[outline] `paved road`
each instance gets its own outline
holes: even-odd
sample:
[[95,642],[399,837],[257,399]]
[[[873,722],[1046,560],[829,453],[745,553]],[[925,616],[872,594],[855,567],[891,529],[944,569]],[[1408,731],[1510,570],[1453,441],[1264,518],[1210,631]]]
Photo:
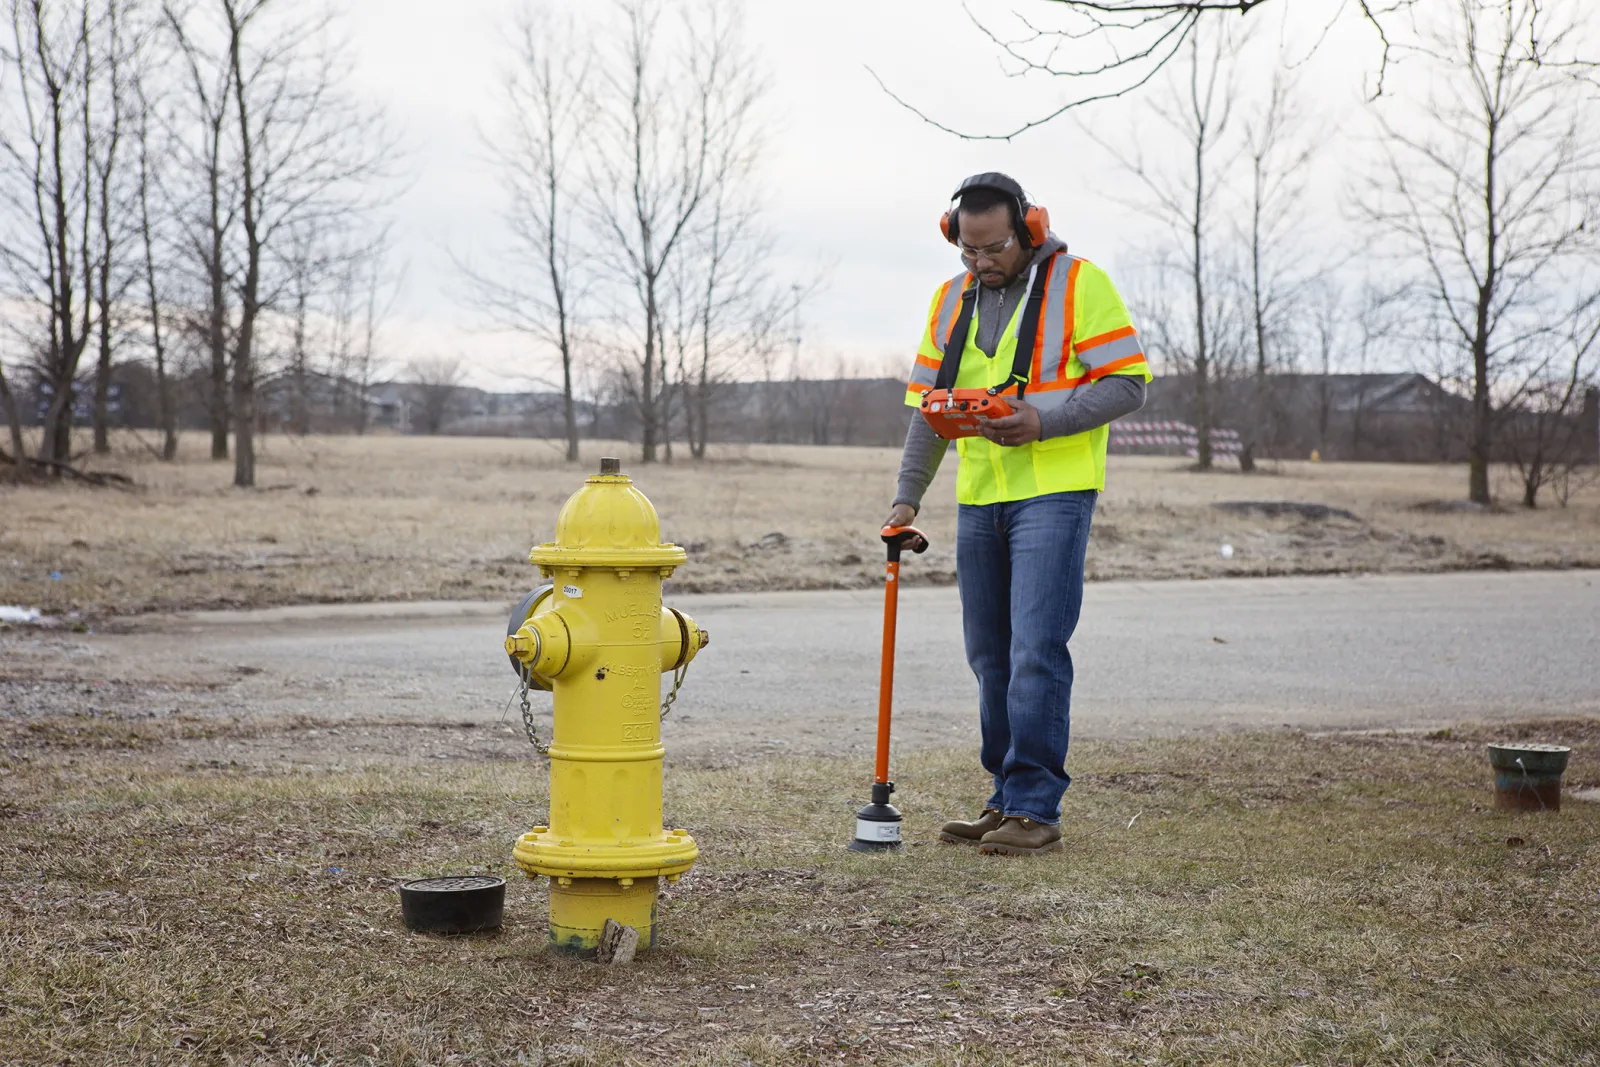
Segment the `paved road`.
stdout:
[[[1096,584],[1089,587],[1075,651],[1074,728],[1078,737],[1124,737],[1266,727],[1428,726],[1467,719],[1600,714],[1600,571],[1349,578],[1299,578]],[[330,718],[394,715],[484,721],[499,718],[514,680],[500,649],[505,615],[497,605],[439,604],[285,609],[147,619],[134,631],[10,647],[41,674],[165,685],[215,685],[218,702],[254,713],[307,713]],[[678,752],[732,756],[790,751],[853,751],[870,746],[875,716],[881,593],[871,591],[687,596],[672,601],[712,632],[714,642],[693,668],[665,737]],[[896,745],[966,744],[975,741],[975,684],[963,661],[954,589],[910,589],[902,595]]]

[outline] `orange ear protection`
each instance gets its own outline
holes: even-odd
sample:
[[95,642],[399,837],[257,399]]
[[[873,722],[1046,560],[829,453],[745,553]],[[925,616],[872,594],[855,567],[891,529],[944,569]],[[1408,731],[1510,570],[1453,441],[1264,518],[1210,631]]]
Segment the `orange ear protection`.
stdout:
[[987,172],[966,178],[950,198],[957,204],[944,213],[940,220],[941,234],[952,244],[959,243],[959,221],[958,216],[959,200],[972,189],[985,188],[1004,193],[1010,205],[1014,230],[1033,247],[1040,247],[1048,238],[1049,212],[1043,207],[1030,204],[1020,184],[1007,175],[997,172]]

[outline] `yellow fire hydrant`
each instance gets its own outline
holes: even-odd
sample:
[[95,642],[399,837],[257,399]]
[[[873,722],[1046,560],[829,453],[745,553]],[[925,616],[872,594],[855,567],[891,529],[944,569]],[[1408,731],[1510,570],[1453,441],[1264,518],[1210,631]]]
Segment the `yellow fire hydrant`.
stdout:
[[528,683],[553,691],[554,732],[550,748],[550,799],[548,825],[535,826],[518,840],[512,856],[527,875],[550,877],[549,934],[552,945],[573,950],[597,948],[607,918],[638,931],[640,950],[653,944],[659,879],[677,880],[696,860],[699,848],[687,831],[662,827],[661,675],[682,670],[708,642],[708,635],[683,613],[662,607],[661,584],[687,558],[683,547],[661,543],[658,513],[613,459],[603,459],[600,471],[566,502],[558,516],[556,541],[532,548],[530,560],[554,586],[533,600],[525,621],[505,642],[506,652],[523,665]]

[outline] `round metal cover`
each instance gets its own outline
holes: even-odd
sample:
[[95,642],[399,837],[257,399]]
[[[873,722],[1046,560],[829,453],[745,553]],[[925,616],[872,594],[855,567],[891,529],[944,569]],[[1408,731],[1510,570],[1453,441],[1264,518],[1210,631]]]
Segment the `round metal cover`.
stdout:
[[404,889],[433,892],[461,891],[490,888],[504,884],[504,879],[491,876],[475,875],[473,876],[449,876],[410,880],[402,884]]
[[476,933],[497,930],[502,926],[505,889],[505,880],[496,876],[468,875],[424,878],[402,882],[399,888],[403,922],[412,931],[446,934]]

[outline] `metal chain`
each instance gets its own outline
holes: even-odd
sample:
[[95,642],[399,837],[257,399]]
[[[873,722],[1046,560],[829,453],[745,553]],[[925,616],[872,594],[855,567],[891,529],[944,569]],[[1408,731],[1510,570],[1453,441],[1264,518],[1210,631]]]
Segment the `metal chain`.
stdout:
[[689,665],[687,658],[674,672],[672,688],[662,704],[660,716],[661,720],[665,720],[671,710],[686,677]]
[[525,664],[520,672],[519,693],[522,719],[528,740],[540,755],[548,755],[550,744],[541,741],[533,719],[529,697],[529,669]]

